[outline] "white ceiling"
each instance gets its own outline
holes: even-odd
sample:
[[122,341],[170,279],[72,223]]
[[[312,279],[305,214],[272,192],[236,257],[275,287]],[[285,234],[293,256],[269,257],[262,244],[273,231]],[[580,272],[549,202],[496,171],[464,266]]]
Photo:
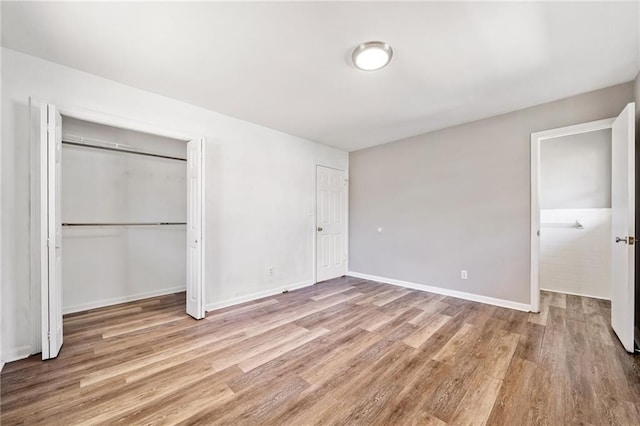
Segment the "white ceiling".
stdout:
[[[628,81],[639,71],[639,3],[546,3],[452,3],[311,2],[291,3],[64,3],[2,2],[2,42],[3,46],[144,89],[198,105],[238,118],[351,151]],[[394,48],[393,63],[378,72],[360,72],[350,64],[350,53],[358,43],[370,40],[388,41]]]

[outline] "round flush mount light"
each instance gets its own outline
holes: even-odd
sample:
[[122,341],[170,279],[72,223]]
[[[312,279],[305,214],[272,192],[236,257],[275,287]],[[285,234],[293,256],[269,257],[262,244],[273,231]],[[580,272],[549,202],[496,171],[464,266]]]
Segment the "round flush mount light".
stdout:
[[352,54],[352,61],[356,68],[365,71],[371,71],[378,70],[386,66],[390,61],[393,55],[393,51],[390,45],[384,42],[378,41],[371,41],[362,43],[355,48]]

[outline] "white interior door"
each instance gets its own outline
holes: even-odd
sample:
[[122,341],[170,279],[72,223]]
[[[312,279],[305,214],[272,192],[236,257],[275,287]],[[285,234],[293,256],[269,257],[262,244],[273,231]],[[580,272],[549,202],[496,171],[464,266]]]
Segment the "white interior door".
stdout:
[[347,183],[344,171],[321,166],[317,166],[316,184],[317,188],[316,200],[316,228],[317,232],[316,247],[316,282],[332,279],[346,274],[346,245],[347,229],[346,206]]
[[613,123],[612,130],[612,262],[612,279],[611,322],[613,328],[624,347],[629,352],[634,352],[634,257],[635,217],[635,166],[634,121],[635,107],[634,103],[629,103]]
[[41,178],[41,245],[42,249],[41,264],[42,338],[42,359],[49,359],[57,357],[63,343],[62,291],[61,270],[61,248],[62,234],[61,211],[61,169],[62,141],[61,116],[54,105],[43,104],[41,108],[41,148],[40,152]]
[[203,152],[205,142],[201,139],[195,139],[187,142],[187,266],[186,287],[187,313],[197,320],[205,317],[204,296],[204,269],[203,265],[204,251],[203,207],[204,199]]

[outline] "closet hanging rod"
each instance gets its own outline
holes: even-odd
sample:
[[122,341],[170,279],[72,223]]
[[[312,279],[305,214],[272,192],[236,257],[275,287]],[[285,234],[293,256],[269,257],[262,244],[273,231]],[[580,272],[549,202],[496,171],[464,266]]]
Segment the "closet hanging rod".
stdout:
[[138,223],[134,222],[132,223],[62,223],[62,227],[92,227],[115,226],[113,227],[122,226],[155,226],[178,225],[186,225],[186,222],[140,222]]
[[563,227],[579,229],[583,229],[585,227],[579,221],[578,219],[574,222],[548,223],[541,223],[541,227]]
[[78,146],[83,147],[125,153],[139,155],[168,159],[173,160],[184,161],[188,161],[184,158],[171,156],[131,150],[115,148],[111,147],[106,147],[83,143],[75,142],[66,140],[62,140],[62,143],[66,145]]

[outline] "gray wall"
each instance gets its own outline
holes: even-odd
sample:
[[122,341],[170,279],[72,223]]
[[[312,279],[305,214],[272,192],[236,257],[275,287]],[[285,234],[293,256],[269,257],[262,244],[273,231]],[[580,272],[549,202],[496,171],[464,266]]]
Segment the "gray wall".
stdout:
[[611,129],[597,131],[544,140],[541,144],[540,208],[549,209],[611,208]]
[[[530,133],[534,132],[616,116],[628,102],[633,100],[633,83],[629,82],[601,90],[359,151],[350,153],[350,271],[430,285],[523,303],[530,303]],[[460,279],[460,269],[468,270],[469,280]]]

